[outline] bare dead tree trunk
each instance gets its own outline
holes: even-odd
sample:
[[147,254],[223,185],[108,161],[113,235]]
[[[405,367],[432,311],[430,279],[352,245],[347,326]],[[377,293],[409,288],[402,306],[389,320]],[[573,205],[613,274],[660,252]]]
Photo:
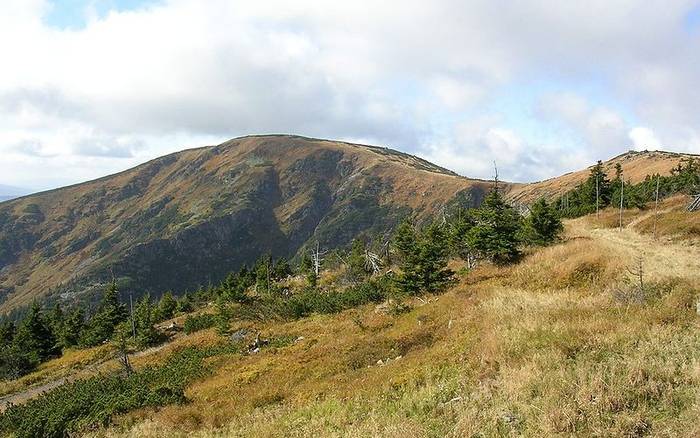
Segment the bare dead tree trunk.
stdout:
[[318,277],[320,273],[320,269],[323,259],[322,257],[324,253],[321,253],[319,243],[317,240],[316,248],[314,252],[313,250],[312,256],[312,260],[314,267],[315,275]]
[[634,269],[627,268],[628,272],[637,278],[639,289],[642,293],[644,290],[644,276],[643,257],[639,256],[636,261],[636,265]]

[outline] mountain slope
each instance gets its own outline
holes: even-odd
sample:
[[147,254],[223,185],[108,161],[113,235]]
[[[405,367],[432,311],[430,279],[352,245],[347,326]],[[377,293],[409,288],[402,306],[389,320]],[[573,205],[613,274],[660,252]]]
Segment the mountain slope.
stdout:
[[[605,172],[611,177],[615,174],[615,165],[618,163],[622,165],[625,181],[640,182],[648,175],[658,174],[663,175],[669,175],[672,168],[678,165],[681,160],[691,158],[700,159],[700,156],[696,155],[661,151],[630,151],[603,162]],[[552,199],[556,198],[573,189],[588,178],[591,166],[585,169],[535,183],[523,184],[516,187],[509,193],[509,198],[515,202],[525,204],[531,203],[541,197]]]
[[269,252],[275,257],[292,257],[312,240],[327,249],[346,245],[359,234],[383,240],[400,219],[412,213],[419,218],[438,210],[459,195],[465,203],[477,205],[490,185],[487,181],[469,180],[418,158],[389,149],[291,136],[255,136],[235,139],[216,146],[188,150],[165,156],[118,174],[77,185],[37,194],[0,204],[0,314],[24,306],[35,298],[95,300],[112,273],[120,280],[123,292],[158,293],[171,289],[177,292],[218,280],[228,272]]

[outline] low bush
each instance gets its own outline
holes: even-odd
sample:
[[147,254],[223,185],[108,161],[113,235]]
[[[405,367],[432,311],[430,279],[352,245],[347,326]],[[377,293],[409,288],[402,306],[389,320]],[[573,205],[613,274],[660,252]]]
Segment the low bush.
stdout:
[[185,320],[184,324],[183,329],[186,334],[191,334],[198,331],[213,327],[217,322],[215,314],[197,314],[195,315],[189,315]]
[[162,365],[143,369],[126,375],[97,376],[63,385],[24,404],[11,406],[0,416],[0,435],[21,437],[66,437],[87,429],[107,425],[113,416],[143,407],[166,405],[185,402],[184,390],[189,381],[204,375],[209,371],[203,359],[216,355],[237,352],[239,347],[229,344],[222,344],[217,346],[202,348],[190,347],[177,352]]
[[307,288],[298,293],[287,297],[278,295],[264,297],[249,306],[242,306],[238,312],[238,316],[247,319],[265,319],[269,318],[296,319],[305,317],[314,313],[327,314],[335,313],[361,305],[373,302],[382,302],[391,294],[391,283],[385,278],[369,280],[360,284],[341,291],[326,292],[313,288]]

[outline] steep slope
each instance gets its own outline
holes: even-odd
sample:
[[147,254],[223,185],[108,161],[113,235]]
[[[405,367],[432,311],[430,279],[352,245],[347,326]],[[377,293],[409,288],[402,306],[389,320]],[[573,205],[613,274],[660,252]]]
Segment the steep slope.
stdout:
[[490,184],[486,181],[470,180],[415,157],[384,148],[290,136],[255,136],[235,139],[217,146],[187,150],[153,160],[128,171],[89,182],[25,197],[0,204],[0,314],[21,307],[36,298],[94,300],[112,273],[120,280],[123,292],[158,293],[168,289],[179,291],[216,281],[228,272],[269,253],[276,257],[292,257],[312,240],[325,248],[345,246],[358,234],[383,239],[400,219],[410,213],[420,217],[433,213],[457,197],[468,204],[477,205]]
[[[655,174],[666,175],[670,174],[670,170],[682,160],[690,158],[700,159],[699,155],[686,154],[662,151],[630,151],[608,160],[603,163],[605,171],[608,175],[614,175],[616,163],[620,163],[623,169],[625,182],[629,180],[635,183],[643,181],[646,176]],[[518,203],[529,204],[541,197],[553,199],[573,189],[579,184],[586,180],[590,171],[590,167],[585,169],[535,183],[518,185],[509,194],[509,198]]]

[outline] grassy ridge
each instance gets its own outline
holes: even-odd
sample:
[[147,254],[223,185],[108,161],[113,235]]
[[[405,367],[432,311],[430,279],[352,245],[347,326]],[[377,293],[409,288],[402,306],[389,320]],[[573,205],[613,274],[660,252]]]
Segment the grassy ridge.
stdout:
[[439,436],[645,436],[691,436],[697,434],[700,346],[694,303],[699,293],[693,280],[653,274],[642,299],[627,300],[616,291],[634,286],[625,269],[632,260],[603,244],[592,235],[575,233],[564,243],[529,255],[517,266],[506,268],[480,267],[444,296],[414,302],[412,311],[393,317],[365,308],[274,325],[276,330],[303,333],[307,340],[275,354],[229,360],[211,377],[190,386],[191,403],[139,416],[131,425],[98,433],[105,436]]

